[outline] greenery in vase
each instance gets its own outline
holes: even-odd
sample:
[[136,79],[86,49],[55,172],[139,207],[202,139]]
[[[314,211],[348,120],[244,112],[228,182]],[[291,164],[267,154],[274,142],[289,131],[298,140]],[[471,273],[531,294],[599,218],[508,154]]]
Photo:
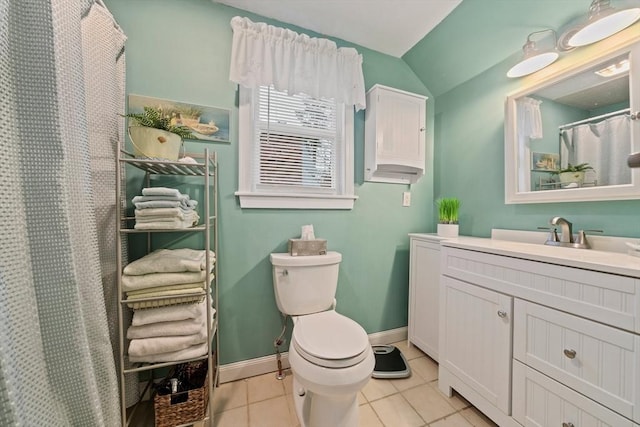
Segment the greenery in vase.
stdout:
[[577,165],[573,165],[569,162],[566,168],[562,168],[558,170],[553,172],[553,173],[558,174],[568,172],[583,172],[589,170],[593,170],[593,166],[592,168],[588,163],[582,163]]
[[439,218],[439,223],[444,224],[457,224],[458,222],[459,209],[461,204],[460,200],[456,198],[439,198],[436,202],[438,208]]
[[189,128],[185,126],[171,124],[171,119],[170,115],[164,113],[162,109],[144,106],[144,113],[129,113],[124,116],[134,119],[138,125],[167,131],[179,135],[181,138],[186,139],[193,138],[193,135]]

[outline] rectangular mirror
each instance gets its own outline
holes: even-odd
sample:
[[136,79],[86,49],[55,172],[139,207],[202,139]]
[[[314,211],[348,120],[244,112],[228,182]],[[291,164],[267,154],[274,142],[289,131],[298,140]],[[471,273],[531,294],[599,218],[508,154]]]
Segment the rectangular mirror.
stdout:
[[640,43],[636,42],[614,51],[603,52],[546,79],[542,79],[507,97],[505,124],[505,203],[530,203],[627,199],[640,199],[640,170],[627,168],[627,158],[630,153],[640,151],[640,121],[633,120],[640,107],[640,92],[631,88],[640,88]]

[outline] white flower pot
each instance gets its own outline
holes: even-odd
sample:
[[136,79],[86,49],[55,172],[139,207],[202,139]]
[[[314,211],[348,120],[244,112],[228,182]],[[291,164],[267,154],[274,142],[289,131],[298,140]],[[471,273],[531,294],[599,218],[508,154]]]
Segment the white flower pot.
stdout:
[[166,131],[158,129],[140,126],[132,126],[128,128],[130,138],[132,142],[135,156],[145,158],[157,158],[170,160],[174,161],[178,160],[183,140],[179,135]]
[[559,179],[562,184],[575,183],[581,186],[584,182],[585,171],[580,171],[578,172],[564,172],[559,174]]
[[441,223],[437,224],[437,235],[443,237],[452,237],[450,238],[458,237],[459,233],[459,225],[457,224],[439,224]]

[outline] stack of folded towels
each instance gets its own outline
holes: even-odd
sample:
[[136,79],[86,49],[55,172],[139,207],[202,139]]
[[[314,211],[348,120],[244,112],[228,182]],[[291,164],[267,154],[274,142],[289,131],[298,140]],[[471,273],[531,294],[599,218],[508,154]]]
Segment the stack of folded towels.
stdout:
[[[160,249],[126,266],[122,278],[123,289],[126,293],[128,306],[134,309],[133,320],[126,337],[132,340],[129,347],[129,359],[133,362],[154,362],[183,360],[204,355],[207,350],[207,307],[205,299],[206,291],[206,250],[172,249]],[[213,269],[215,254],[210,251],[209,272]],[[155,298],[150,301],[135,301],[147,298]]]
[[162,187],[142,188],[142,195],[135,196],[132,201],[135,206],[135,229],[179,229],[192,227],[198,224],[199,217],[195,209],[197,205],[197,201],[193,200],[186,194],[182,194],[177,189]]

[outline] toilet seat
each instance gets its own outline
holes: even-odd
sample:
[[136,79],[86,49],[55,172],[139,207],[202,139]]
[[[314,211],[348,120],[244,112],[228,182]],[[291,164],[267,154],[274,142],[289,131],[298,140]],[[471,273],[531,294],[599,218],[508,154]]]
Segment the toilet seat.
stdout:
[[344,368],[356,365],[365,359],[370,353],[366,351],[370,346],[367,334],[358,323],[332,310],[307,315],[298,317],[292,335],[292,344],[300,355],[306,360],[316,365],[329,368]]

